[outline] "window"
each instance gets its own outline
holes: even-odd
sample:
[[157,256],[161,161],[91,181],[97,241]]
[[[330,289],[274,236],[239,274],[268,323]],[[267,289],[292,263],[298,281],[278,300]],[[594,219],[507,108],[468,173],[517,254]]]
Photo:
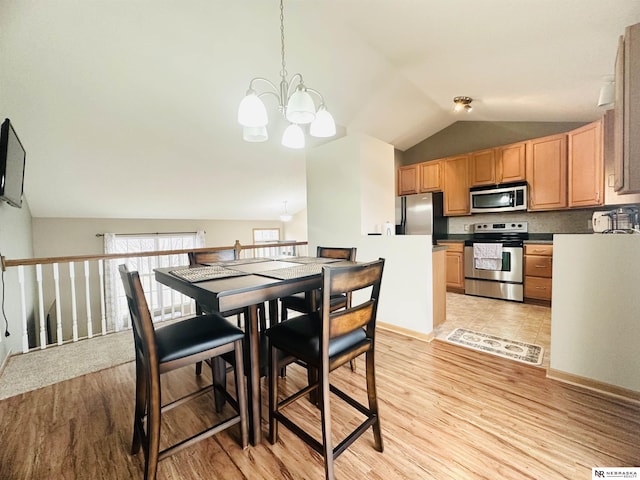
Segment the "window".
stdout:
[[280,240],[280,228],[253,228],[253,238],[254,244],[267,243],[272,243],[276,242]]
[[[127,302],[117,266],[124,263],[130,271],[138,271],[152,317],[154,321],[161,319],[179,317],[193,312],[195,302],[170,288],[155,282],[154,269],[161,267],[188,265],[187,254],[174,254],[158,256],[135,257],[105,261],[105,298],[108,329],[117,331],[130,327],[130,319]],[[133,235],[105,234],[104,239],[105,253],[109,254],[120,253],[125,254],[145,252],[189,249],[204,247],[204,231],[190,233],[168,234],[137,234]]]

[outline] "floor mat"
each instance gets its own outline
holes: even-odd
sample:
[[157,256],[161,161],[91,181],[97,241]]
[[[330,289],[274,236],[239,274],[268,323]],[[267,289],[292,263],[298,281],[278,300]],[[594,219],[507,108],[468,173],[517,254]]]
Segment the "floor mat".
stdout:
[[531,365],[541,365],[544,351],[544,348],[538,345],[507,339],[484,333],[476,332],[461,328],[457,328],[447,336],[446,340],[451,343],[461,345],[469,348],[525,363]]

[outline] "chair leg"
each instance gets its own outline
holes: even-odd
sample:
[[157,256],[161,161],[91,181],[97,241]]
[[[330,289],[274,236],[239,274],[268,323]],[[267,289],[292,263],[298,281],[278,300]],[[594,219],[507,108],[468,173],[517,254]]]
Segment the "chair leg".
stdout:
[[136,358],[136,389],[134,410],[133,435],[131,449],[131,454],[134,455],[138,453],[140,449],[142,439],[141,435],[144,427],[144,417],[147,404],[147,388],[146,373],[142,361]]
[[383,452],[384,447],[381,433],[380,416],[379,418],[377,395],[376,391],[375,370],[374,352],[371,350],[366,353],[366,374],[367,392],[369,405],[369,409],[376,417],[376,422],[372,425],[374,436],[374,444],[377,451]]
[[241,445],[243,449],[247,447],[249,434],[248,423],[248,403],[245,383],[244,366],[243,341],[239,340],[235,342],[235,363],[234,374],[236,389],[236,398],[237,400],[240,419],[241,441]]
[[217,413],[221,413],[226,402],[226,400],[223,392],[226,392],[226,363],[222,357],[216,357],[211,359],[211,369],[213,381],[213,388],[215,408]]
[[155,480],[159,456],[161,417],[161,399],[160,378],[150,378],[148,386],[148,396],[149,400],[147,418],[147,444],[145,462],[145,469],[144,480]]
[[269,357],[268,361],[269,367],[269,375],[268,379],[269,383],[269,439],[271,444],[275,444],[278,439],[278,422],[276,415],[278,408],[278,358],[277,349],[270,346],[269,349]]
[[325,468],[325,476],[326,480],[334,480],[334,461],[332,435],[331,423],[330,402],[329,393],[330,395],[329,378],[329,373],[327,368],[321,368],[319,373],[320,377],[320,383],[319,387],[321,411],[323,446],[323,453]]

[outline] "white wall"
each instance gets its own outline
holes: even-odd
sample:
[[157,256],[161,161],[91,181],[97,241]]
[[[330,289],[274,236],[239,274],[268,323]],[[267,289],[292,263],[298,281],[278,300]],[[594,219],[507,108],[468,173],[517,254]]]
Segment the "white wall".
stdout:
[[284,224],[284,240],[299,241],[307,241],[307,208],[293,215],[293,217],[291,221]]
[[[104,252],[102,237],[96,237],[96,233],[143,233],[206,230],[206,246],[233,246],[236,240],[246,245],[253,243],[253,228],[277,228],[284,229],[282,221],[274,221],[180,220],[135,219],[39,218],[33,218],[33,249],[35,257],[99,254]],[[284,236],[283,229],[280,237]]]
[[558,235],[554,236],[551,351],[551,369],[640,392],[640,235]]
[[307,196],[309,243],[309,251],[313,253],[318,245],[357,247],[357,260],[370,261],[382,257],[386,260],[377,320],[422,334],[430,334],[433,329],[432,304],[432,236],[366,236],[372,226],[392,219],[395,212],[394,148],[383,142],[364,136],[358,135],[345,137],[314,149],[307,154]]
[[[24,199],[22,208],[18,209],[0,201],[0,254],[7,259],[28,258],[33,256],[31,213],[26,199]],[[4,318],[0,318],[0,366],[10,353],[22,352],[22,311],[18,280],[18,271],[16,267],[10,267],[4,273],[4,299],[2,297],[2,289],[0,289],[0,301],[4,300],[4,307],[11,335],[8,337],[4,337],[5,327]],[[34,304],[33,287],[34,277],[30,269],[25,269],[26,301],[26,312],[32,312]],[[28,321],[33,329],[33,314],[28,314]]]

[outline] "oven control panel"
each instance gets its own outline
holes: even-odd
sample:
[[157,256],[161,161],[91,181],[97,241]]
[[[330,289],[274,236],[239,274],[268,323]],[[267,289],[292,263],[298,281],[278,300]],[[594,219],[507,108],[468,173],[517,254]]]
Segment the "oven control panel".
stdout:
[[508,222],[506,223],[479,223],[473,224],[473,233],[528,233],[528,222]]

